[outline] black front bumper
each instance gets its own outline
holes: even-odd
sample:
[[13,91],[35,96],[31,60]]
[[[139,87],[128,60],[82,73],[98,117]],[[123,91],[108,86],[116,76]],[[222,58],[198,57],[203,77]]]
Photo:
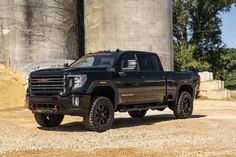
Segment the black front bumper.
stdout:
[[[72,104],[72,95],[68,96],[56,96],[52,97],[42,96],[32,96],[28,95],[27,97],[27,101],[28,109],[29,109],[34,113],[54,114],[72,115],[79,116],[83,116],[87,115],[89,108],[90,104],[90,100],[91,96],[89,95],[83,95],[77,96],[75,97],[79,97],[79,107],[74,107]],[[58,110],[54,109],[56,108],[56,105],[59,109]]]

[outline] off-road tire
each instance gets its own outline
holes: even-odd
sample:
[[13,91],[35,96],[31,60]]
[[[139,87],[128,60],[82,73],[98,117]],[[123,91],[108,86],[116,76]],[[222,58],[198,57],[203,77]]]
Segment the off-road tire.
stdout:
[[129,111],[128,114],[133,118],[143,118],[146,114],[147,110],[143,110],[141,111]]
[[64,118],[64,115],[58,115],[48,114],[34,113],[34,116],[36,121],[40,126],[45,127],[55,127],[60,125]]
[[92,99],[91,105],[89,110],[88,115],[87,115],[83,117],[84,125],[86,129],[91,131],[102,132],[106,131],[110,129],[113,123],[114,119],[114,108],[112,103],[111,100],[106,97],[100,96],[102,97],[96,97]]
[[186,91],[182,92],[181,92],[179,96],[178,100],[173,107],[173,111],[175,116],[177,119],[181,119],[188,118],[192,116],[193,108],[193,101],[192,97],[190,93]]

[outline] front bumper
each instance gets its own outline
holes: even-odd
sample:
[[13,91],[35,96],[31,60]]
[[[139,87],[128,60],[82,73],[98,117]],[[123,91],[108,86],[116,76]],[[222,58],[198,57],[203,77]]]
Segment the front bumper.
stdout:
[[77,107],[73,106],[72,103],[72,97],[74,97],[75,96],[70,95],[70,96],[63,97],[59,96],[50,97],[44,96],[27,96],[27,103],[28,109],[29,109],[34,113],[54,114],[72,115],[79,116],[83,116],[87,114],[89,109],[90,104],[90,100],[91,96],[89,95],[80,95],[75,97],[80,97],[79,98],[79,106]]

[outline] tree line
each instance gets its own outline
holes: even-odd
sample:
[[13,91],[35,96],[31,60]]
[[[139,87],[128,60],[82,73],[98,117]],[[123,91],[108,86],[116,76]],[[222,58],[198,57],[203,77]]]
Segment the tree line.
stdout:
[[221,28],[222,24],[222,20],[219,15],[223,13],[229,12],[231,7],[236,4],[236,0],[173,0],[173,18],[174,26],[173,30],[174,34],[173,42],[174,40],[175,64],[175,69],[178,71],[212,71],[217,79],[226,80],[236,80],[236,49],[229,49],[226,44],[222,40],[222,32]]

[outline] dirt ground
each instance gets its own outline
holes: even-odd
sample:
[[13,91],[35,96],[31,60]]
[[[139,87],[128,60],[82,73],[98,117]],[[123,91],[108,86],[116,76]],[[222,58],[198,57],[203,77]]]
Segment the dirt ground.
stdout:
[[1,95],[0,102],[0,110],[5,108],[9,108],[19,106],[23,106],[22,104],[26,103],[25,102],[25,94],[26,88],[25,86],[26,82],[25,78],[25,74],[15,71],[10,68],[5,66],[5,65],[0,64],[0,97]]
[[30,111],[20,108],[16,108],[9,110],[0,110],[0,156],[7,157],[28,157],[32,156],[37,157],[42,157],[46,156],[51,157],[78,156],[83,157],[104,156],[125,157],[148,156],[152,157],[165,156],[181,156],[185,157],[194,156],[200,157],[211,156],[223,156],[230,157],[236,156],[236,100],[226,101],[218,101],[202,100],[195,102],[194,116],[190,119],[178,120],[174,119],[172,112],[167,109],[163,112],[155,111],[150,111],[144,119],[131,119],[127,113],[117,113],[115,121],[112,129],[103,133],[89,132],[84,129],[82,122],[82,118],[78,117],[73,117],[67,116],[61,126],[55,128],[47,129],[39,127],[35,122],[33,116]]

